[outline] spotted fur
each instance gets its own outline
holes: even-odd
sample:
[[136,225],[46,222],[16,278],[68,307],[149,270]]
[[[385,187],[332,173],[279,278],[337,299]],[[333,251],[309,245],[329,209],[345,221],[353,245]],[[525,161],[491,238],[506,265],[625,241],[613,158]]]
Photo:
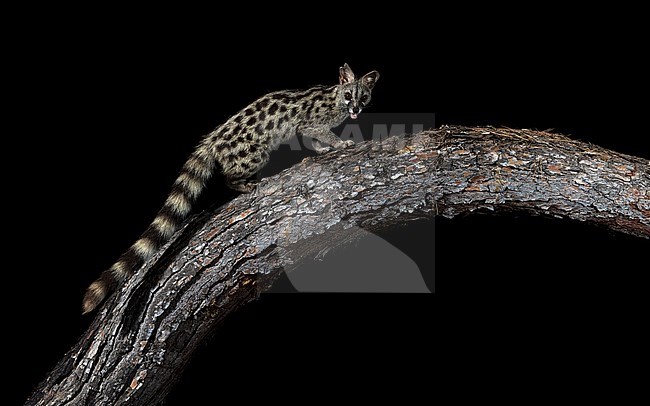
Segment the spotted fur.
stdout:
[[107,270],[88,289],[83,300],[83,312],[87,313],[95,309],[107,295],[123,283],[175,233],[189,213],[194,202],[211,176],[216,166],[220,167],[229,187],[244,193],[249,192],[254,188],[256,182],[248,180],[268,163],[271,151],[279,144],[298,134],[317,140],[315,147],[318,152],[326,152],[329,146],[339,149],[352,145],[353,141],[343,141],[330,130],[344,121],[346,117],[356,118],[370,100],[372,90],[380,75],[375,70],[357,80],[347,63],[339,71],[339,85],[329,87],[319,86],[305,90],[291,90],[274,92],[261,97],[234,115],[213,131],[205,136],[185,164],[161,210],[139,239]]

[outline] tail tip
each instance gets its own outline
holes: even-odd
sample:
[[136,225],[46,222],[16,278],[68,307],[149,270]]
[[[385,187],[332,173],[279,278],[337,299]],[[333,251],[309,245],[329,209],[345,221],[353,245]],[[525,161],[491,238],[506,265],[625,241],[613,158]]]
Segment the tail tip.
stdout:
[[92,283],[87,290],[83,302],[82,313],[83,315],[87,314],[91,312],[103,301],[106,296],[107,291],[106,286],[104,282],[99,280]]

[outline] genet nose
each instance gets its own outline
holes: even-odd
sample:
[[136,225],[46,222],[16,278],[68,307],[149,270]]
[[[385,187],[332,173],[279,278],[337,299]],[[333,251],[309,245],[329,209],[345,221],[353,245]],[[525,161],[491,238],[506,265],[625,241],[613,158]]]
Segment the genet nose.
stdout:
[[353,107],[352,110],[352,112],[356,114],[357,113],[359,112],[359,108],[357,107]]

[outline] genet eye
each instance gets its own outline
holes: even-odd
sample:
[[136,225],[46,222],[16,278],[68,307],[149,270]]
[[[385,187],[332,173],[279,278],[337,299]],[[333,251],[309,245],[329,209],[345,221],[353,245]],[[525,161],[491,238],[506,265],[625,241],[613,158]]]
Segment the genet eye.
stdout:
[[368,96],[367,95],[363,95],[360,99],[360,102],[365,104],[367,102],[368,98]]
[[350,92],[346,92],[344,96],[346,100],[351,100],[352,98],[352,94]]

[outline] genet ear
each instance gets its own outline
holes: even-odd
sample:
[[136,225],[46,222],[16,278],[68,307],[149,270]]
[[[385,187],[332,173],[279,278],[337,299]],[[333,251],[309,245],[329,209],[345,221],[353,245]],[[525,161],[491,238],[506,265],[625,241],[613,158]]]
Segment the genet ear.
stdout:
[[361,82],[370,89],[372,90],[372,89],[375,85],[375,84],[379,77],[379,73],[377,71],[373,71],[368,73],[361,78]]
[[340,72],[339,78],[340,84],[344,84],[354,82],[355,78],[355,76],[353,72],[347,63],[345,63],[344,66],[339,69],[339,74]]

